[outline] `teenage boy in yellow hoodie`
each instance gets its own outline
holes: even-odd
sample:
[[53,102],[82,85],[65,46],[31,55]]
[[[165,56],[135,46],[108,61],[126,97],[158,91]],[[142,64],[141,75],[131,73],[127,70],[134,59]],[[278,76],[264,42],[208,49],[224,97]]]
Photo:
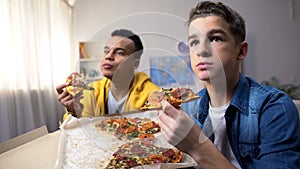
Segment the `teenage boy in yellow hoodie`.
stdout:
[[91,91],[86,90],[81,94],[73,96],[64,89],[70,84],[67,83],[59,85],[56,89],[58,94],[58,101],[66,107],[67,111],[63,118],[65,119],[69,113],[77,117],[88,117],[101,116],[105,114],[112,114],[118,112],[125,112],[138,110],[143,106],[152,90],[158,89],[158,86],[152,82],[150,77],[144,73],[140,72],[136,73],[135,69],[139,66],[140,58],[143,52],[143,46],[139,36],[138,36],[129,30],[121,29],[112,32],[104,47],[104,55],[101,61],[100,68],[104,77],[102,80],[96,81],[90,84],[95,90]]

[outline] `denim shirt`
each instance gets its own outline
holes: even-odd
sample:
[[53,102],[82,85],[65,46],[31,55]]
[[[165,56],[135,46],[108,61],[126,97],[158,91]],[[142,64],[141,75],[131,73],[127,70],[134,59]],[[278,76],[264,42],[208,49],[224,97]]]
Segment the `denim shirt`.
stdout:
[[[261,85],[249,77],[245,77],[240,74],[239,82],[235,89],[234,94],[225,115],[227,129],[227,133],[230,144],[234,154],[239,163],[242,168],[263,168],[300,168],[300,122],[297,108],[289,96],[275,88]],[[182,104],[181,108],[191,116],[201,129],[208,115],[209,103],[209,98],[206,88],[197,93],[200,97],[200,99]]]

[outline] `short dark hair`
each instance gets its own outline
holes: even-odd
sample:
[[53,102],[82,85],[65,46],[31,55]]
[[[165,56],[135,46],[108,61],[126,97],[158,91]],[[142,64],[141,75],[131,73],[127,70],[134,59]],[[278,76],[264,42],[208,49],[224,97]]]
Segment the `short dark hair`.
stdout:
[[196,7],[191,10],[189,15],[188,26],[194,20],[200,17],[213,16],[218,16],[224,19],[230,26],[230,30],[235,39],[236,42],[243,42],[245,39],[246,33],[245,22],[242,16],[228,6],[223,4],[224,3],[218,2],[216,3],[208,1],[202,1],[196,5]]
[[111,36],[118,36],[125,37],[132,40],[134,43],[136,50],[135,54],[134,52],[135,58],[140,59],[141,56],[143,52],[143,45],[141,41],[140,37],[131,31],[126,29],[116,29],[118,30],[114,30],[111,34]]

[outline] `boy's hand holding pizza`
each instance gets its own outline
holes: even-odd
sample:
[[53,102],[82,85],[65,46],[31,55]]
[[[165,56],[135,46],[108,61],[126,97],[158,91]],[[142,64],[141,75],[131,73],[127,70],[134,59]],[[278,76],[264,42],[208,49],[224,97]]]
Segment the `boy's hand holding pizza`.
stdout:
[[80,74],[76,72],[72,72],[68,77],[66,81],[66,83],[60,85],[56,88],[58,95],[58,101],[63,104],[66,108],[68,112],[75,113],[81,112],[82,108],[82,104],[80,103],[80,99],[84,98],[82,94],[83,90],[94,90],[92,87],[88,86],[88,85],[87,81],[83,78],[82,78]]

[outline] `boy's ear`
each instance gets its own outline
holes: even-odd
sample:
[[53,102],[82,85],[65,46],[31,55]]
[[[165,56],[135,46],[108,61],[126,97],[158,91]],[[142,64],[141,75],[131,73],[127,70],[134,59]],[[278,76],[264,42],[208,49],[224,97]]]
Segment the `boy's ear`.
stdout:
[[134,62],[134,69],[137,69],[138,68],[140,63],[140,59],[135,59]]
[[238,58],[236,59],[240,60],[244,60],[247,54],[248,50],[248,44],[245,40],[244,42],[241,42],[239,46],[240,46],[240,52],[239,50]]

